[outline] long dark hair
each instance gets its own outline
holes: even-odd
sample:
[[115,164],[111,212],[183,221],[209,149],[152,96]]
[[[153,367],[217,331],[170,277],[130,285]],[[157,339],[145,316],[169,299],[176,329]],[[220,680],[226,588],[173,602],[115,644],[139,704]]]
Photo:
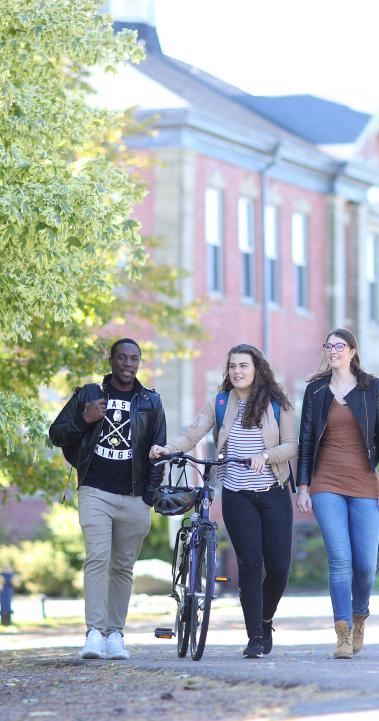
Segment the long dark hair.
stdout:
[[[350,349],[354,349],[355,353],[351,359],[350,364],[350,369],[352,373],[356,378],[358,387],[363,390],[367,388],[374,377],[373,375],[368,373],[361,368],[359,355],[358,351],[357,340],[353,332],[344,328],[336,328],[328,332],[325,340],[325,344],[333,334],[339,337],[347,343]],[[319,369],[307,379],[307,382],[330,375],[331,373],[331,367],[328,359],[328,355],[324,352]]]
[[268,362],[261,351],[252,345],[246,344],[240,344],[231,348],[227,354],[226,365],[220,390],[229,392],[233,387],[229,377],[229,371],[230,359],[232,354],[248,354],[251,358],[253,362],[255,370],[255,375],[250,394],[247,400],[244,415],[242,419],[242,426],[245,428],[250,428],[261,423],[262,415],[266,410],[272,398],[277,400],[281,407],[286,410],[292,407],[288,398],[281,387],[276,381]]

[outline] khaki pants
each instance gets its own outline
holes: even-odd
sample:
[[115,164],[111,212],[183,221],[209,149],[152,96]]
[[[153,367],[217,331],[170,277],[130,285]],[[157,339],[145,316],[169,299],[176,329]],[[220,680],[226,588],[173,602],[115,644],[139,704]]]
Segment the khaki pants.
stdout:
[[86,550],[84,569],[85,616],[87,628],[94,628],[105,634],[115,631],[123,631],[132,589],[133,568],[140,551],[143,540],[150,528],[150,507],[143,502],[141,497],[125,496],[111,493],[87,486],[81,486],[78,491],[79,513],[79,520],[84,538]]

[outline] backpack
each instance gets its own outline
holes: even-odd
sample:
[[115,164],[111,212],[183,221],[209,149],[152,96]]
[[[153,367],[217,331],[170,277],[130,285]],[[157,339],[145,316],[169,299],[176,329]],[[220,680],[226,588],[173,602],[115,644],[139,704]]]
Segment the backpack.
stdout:
[[[223,422],[224,417],[229,396],[229,392],[219,392],[216,396],[215,407],[216,423],[217,431],[219,431]],[[275,399],[271,397],[271,403],[276,421],[279,428],[280,420],[280,406],[279,402]],[[295,485],[292,470],[289,462],[289,478],[292,492],[296,494],[296,489]]]

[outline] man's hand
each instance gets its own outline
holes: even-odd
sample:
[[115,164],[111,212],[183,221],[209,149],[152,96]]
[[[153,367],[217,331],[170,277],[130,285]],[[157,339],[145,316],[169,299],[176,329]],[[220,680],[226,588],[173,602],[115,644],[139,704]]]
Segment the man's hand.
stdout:
[[106,414],[106,410],[107,408],[105,400],[103,398],[86,403],[83,415],[84,420],[88,423],[94,423],[102,419]]
[[150,450],[149,455],[150,460],[158,459],[163,456],[169,454],[170,451],[165,447],[164,447],[157,445],[153,445]]

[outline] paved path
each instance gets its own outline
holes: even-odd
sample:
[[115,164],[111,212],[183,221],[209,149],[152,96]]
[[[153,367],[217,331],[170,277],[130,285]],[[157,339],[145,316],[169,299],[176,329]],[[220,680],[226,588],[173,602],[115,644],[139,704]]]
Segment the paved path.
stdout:
[[[245,660],[240,653],[246,641],[240,606],[235,598],[216,599],[212,611],[211,626],[203,659],[199,662],[177,658],[175,641],[155,640],[152,629],[156,624],[168,626],[173,622],[175,606],[171,599],[159,597],[135,597],[132,601],[130,627],[126,639],[131,653],[129,667],[150,673],[159,671],[191,678],[202,677],[230,683],[255,683],[280,689],[285,693],[309,687],[309,695],[299,694],[299,701],[291,704],[292,718],[323,721],[379,721],[379,596],[373,597],[371,605],[371,616],[367,624],[367,642],[362,652],[350,661],[333,659],[335,637],[329,597],[284,597],[278,610],[273,652],[269,656],[256,660]],[[0,650],[39,649],[57,647],[57,653],[76,658],[77,648],[83,644],[83,634],[69,628],[58,633],[53,628],[37,633],[0,634]],[[80,602],[62,602],[48,601],[45,606],[48,614],[80,615]],[[20,600],[14,603],[15,619],[22,614],[29,618],[33,602]]]

